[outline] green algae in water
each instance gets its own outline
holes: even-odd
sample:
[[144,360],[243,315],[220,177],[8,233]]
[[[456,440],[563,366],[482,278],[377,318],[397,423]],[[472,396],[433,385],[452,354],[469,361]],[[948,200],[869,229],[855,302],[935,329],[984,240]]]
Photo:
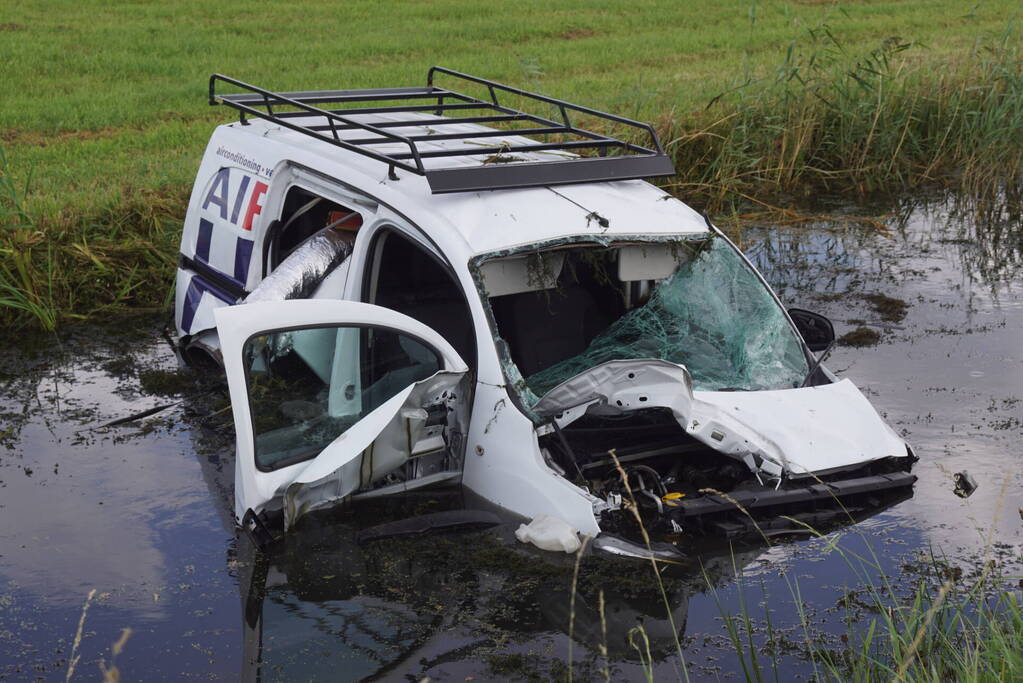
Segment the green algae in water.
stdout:
[[838,338],[837,343],[841,345],[857,348],[876,345],[880,340],[881,336],[879,332],[864,326],[860,326],[848,333]]

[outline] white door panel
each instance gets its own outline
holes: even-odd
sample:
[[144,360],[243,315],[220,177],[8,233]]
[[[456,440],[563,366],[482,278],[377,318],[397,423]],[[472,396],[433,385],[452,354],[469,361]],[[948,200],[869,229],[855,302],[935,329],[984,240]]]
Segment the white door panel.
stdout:
[[427,419],[426,406],[465,398],[465,391],[455,391],[468,369],[448,343],[433,330],[395,311],[363,303],[333,300],[287,300],[240,305],[216,310],[216,318],[230,391],[236,431],[235,517],[240,521],[248,510],[258,513],[277,497],[284,495],[285,522],[289,527],[301,514],[339,500],[385,476],[404,463]]

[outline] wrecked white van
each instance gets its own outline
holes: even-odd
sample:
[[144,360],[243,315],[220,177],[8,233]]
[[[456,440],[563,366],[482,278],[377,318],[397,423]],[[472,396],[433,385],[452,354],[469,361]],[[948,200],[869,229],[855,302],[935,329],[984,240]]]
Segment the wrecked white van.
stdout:
[[[881,493],[910,488],[912,452],[848,379],[838,380],[815,357],[833,344],[834,329],[821,315],[785,308],[750,262],[708,219],[641,178],[671,175],[675,170],[650,126],[435,66],[425,87],[276,93],[216,74],[210,80],[210,103],[234,108],[241,120],[215,129],[188,204],[175,292],[177,335],[185,356],[215,358],[227,373],[236,430],[235,516],[246,528],[291,527],[304,513],[344,501],[392,495],[423,487],[459,484],[499,507],[528,519],[549,516],[590,537],[629,532],[628,501],[635,500],[648,527],[670,535],[741,533],[757,515],[764,530],[792,523],[780,516],[846,513]],[[583,122],[623,132],[620,139],[580,127]],[[438,86],[440,78],[461,83],[468,93]]]

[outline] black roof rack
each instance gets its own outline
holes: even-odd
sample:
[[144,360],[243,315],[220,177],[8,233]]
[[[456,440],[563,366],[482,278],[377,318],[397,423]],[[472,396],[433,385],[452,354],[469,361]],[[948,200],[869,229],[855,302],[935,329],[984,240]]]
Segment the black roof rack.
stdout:
[[[426,177],[433,193],[502,189],[667,176],[675,174],[674,166],[650,125],[436,66],[429,69],[426,87],[289,92],[275,93],[217,73],[209,81],[209,104],[230,106],[240,112],[240,122],[246,124],[246,116],[258,117],[322,141],[388,164],[390,177],[397,180],[397,168]],[[571,114],[580,114],[641,131],[650,139],[644,146],[581,128],[572,123]],[[389,129],[428,126],[435,132],[442,126],[466,123],[524,126],[464,133],[433,132],[429,135],[401,136]],[[434,85],[434,79],[439,73],[485,87],[490,99],[481,99]],[[501,105],[497,94],[501,93],[548,105],[560,121]],[[480,165],[427,169],[423,159],[454,156],[480,156]],[[562,150],[584,155],[555,161],[525,161],[513,154]],[[400,120],[368,122],[351,118],[357,114],[393,114],[414,113],[427,115]],[[529,144],[480,144],[484,138],[514,135],[527,137]],[[420,149],[417,143],[441,140],[466,141],[462,145],[448,149]],[[243,92],[217,93],[217,82],[233,85]],[[382,151],[376,145],[398,143],[403,151]],[[342,137],[342,131],[362,130],[370,136]]]

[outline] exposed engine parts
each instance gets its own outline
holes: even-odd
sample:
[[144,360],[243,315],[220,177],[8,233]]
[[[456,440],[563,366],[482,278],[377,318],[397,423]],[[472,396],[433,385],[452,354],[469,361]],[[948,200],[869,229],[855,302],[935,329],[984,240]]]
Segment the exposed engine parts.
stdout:
[[589,414],[563,429],[556,426],[540,441],[552,467],[606,502],[601,526],[631,538],[640,538],[635,512],[647,531],[672,540],[710,532],[730,537],[753,533],[762,535],[799,532],[798,520],[810,525],[848,521],[849,517],[900,501],[915,478],[906,471],[905,459],[880,460],[863,467],[822,477],[793,478],[780,482],[777,489],[765,489],[754,473],[738,459],[731,459],[686,435],[668,411],[654,408],[621,415]]

